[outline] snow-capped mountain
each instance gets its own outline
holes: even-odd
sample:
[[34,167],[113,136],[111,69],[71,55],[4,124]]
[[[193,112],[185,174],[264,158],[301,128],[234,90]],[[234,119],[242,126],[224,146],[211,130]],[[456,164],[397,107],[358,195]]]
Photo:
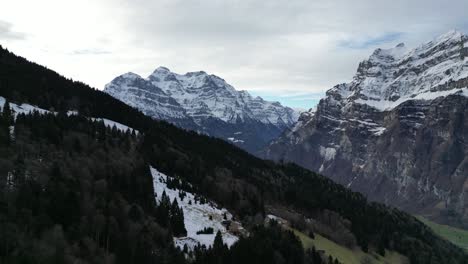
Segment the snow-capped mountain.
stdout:
[[356,74],[350,83],[336,85],[326,93],[326,97],[320,101],[315,112],[303,113],[297,124],[269,146],[264,152],[264,158],[289,160],[330,177],[348,187],[366,194],[372,199],[382,201],[438,220],[467,223],[468,215],[468,60],[468,37],[457,31],[451,31],[414,49],[408,50],[402,43],[391,49],[378,49],[366,60],[360,63]]
[[194,130],[227,140],[253,153],[260,149],[296,122],[298,117],[298,112],[277,102],[266,101],[259,97],[253,97],[246,91],[237,91],[223,79],[217,76],[208,74],[202,71],[198,72],[190,72],[182,75],[175,73],[164,67],[158,67],[147,79],[133,73],[127,73],[117,77],[105,86],[105,92],[155,118],[169,121],[181,127]]
[[196,126],[191,118],[187,116],[185,109],[173,98],[168,95],[162,90],[160,88],[156,87],[149,81],[134,73],[127,73],[117,77],[110,83],[106,85],[105,92],[133,107],[137,108],[147,115],[157,119],[168,120],[175,124],[185,128],[194,128]]

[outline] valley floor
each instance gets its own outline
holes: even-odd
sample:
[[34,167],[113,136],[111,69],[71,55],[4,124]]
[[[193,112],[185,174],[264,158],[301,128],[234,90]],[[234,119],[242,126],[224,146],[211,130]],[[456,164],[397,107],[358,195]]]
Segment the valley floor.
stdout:
[[359,249],[350,249],[336,243],[318,234],[314,234],[315,238],[313,239],[301,232],[295,229],[291,229],[300,239],[305,249],[311,248],[315,245],[316,250],[324,251],[327,256],[330,255],[333,257],[338,259],[340,263],[347,264],[356,264],[367,263],[384,264],[388,263],[395,264],[404,264],[409,263],[408,259],[397,252],[391,251],[386,250],[385,258],[375,253],[366,253]]
[[438,235],[444,238],[468,252],[468,230],[465,230],[450,226],[436,223],[429,220],[421,216],[416,217],[428,226]]

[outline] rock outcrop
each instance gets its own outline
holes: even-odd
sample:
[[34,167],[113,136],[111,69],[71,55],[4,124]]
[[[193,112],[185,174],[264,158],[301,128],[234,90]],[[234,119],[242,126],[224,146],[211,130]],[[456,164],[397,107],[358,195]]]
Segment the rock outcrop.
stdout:
[[440,222],[468,227],[468,59],[465,55],[468,37],[456,31],[451,31],[412,50],[407,50],[403,44],[387,50],[378,49],[366,60],[360,63],[352,82],[338,85],[329,90],[313,112],[303,113],[294,127],[285,133],[264,150],[263,157],[276,160],[292,161],[302,166],[321,173],[352,189],[366,194],[370,199],[396,206],[417,214],[422,214]]

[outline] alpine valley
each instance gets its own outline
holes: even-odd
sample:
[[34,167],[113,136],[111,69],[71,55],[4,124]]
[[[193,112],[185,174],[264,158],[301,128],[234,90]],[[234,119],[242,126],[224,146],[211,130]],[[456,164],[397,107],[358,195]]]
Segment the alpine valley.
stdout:
[[[160,90],[150,82],[132,74],[113,81],[140,87],[142,92],[130,91],[136,95],[147,93],[145,97],[127,96],[133,100],[146,102],[154,107],[151,117],[103,92],[69,79],[0,47],[0,263],[144,263],[206,264],[231,263],[255,264],[262,263],[334,264],[339,263],[467,263],[468,257],[464,250],[437,235],[416,217],[394,208],[367,200],[363,195],[348,189],[319,174],[295,165],[262,160],[223,140],[183,129],[153,117],[171,116],[188,125],[202,121],[194,114],[189,115],[177,96],[169,97],[164,84]],[[223,97],[238,100],[251,110],[284,108],[236,93],[220,79],[201,74],[206,82],[214,86],[201,84],[193,87],[210,90],[215,87],[230,94]],[[246,112],[236,112],[235,102],[231,114],[202,112],[222,117],[253,118]],[[330,161],[339,156],[327,145],[322,154]],[[282,115],[259,111],[267,118],[277,117]],[[173,89],[173,94],[186,92]]]
[[237,91],[224,80],[217,76],[208,74],[202,71],[196,72],[190,72],[183,75],[175,73],[164,67],[159,67],[149,76],[145,78],[133,73],[127,73],[117,77],[104,87],[105,92],[129,105],[138,109],[148,116],[161,120],[165,120],[180,127],[226,140],[254,154],[266,146],[272,140],[278,137],[284,130],[289,128],[296,122],[299,115],[296,111],[277,102],[268,102],[259,97],[253,97],[246,91]]
[[391,49],[378,49],[366,60],[360,63],[352,82],[337,85],[328,91],[315,110],[303,113],[293,128],[286,132],[264,150],[263,156],[268,159],[291,161],[311,170],[316,171],[353,190],[364,193],[369,199],[386,203],[437,221],[468,228],[468,48],[468,37],[457,31],[451,31],[410,51],[402,43]]

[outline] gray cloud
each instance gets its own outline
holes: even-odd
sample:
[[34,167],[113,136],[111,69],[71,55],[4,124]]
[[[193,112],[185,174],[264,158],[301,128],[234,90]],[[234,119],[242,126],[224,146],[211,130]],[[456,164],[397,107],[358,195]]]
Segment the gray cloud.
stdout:
[[[323,90],[337,83],[350,80],[359,61],[363,59],[379,46],[390,47],[402,41],[409,42],[410,46],[428,40],[452,28],[465,29],[468,1],[453,1],[449,4],[434,0],[356,1],[311,1],[307,0],[285,1],[218,1],[214,0],[196,1],[185,0],[151,1],[138,0],[130,2],[124,0],[122,6],[127,9],[125,28],[129,42],[135,47],[165,55],[163,59],[146,66],[148,71],[160,64],[167,64],[183,71],[201,69],[216,72],[243,89]],[[318,45],[323,39],[327,40]]]
[[[22,4],[13,5],[17,12],[0,11],[2,18],[11,13],[9,20],[16,26],[29,30],[27,45],[20,47],[26,54],[31,53],[43,63],[100,88],[118,74],[129,70],[145,76],[161,65],[179,73],[202,70],[219,75],[238,89],[254,91],[258,94],[272,94],[280,99],[282,95],[301,93],[306,95],[321,93],[338,83],[349,81],[354,74],[359,62],[367,57],[377,48],[389,48],[401,42],[413,47],[451,29],[456,29],[467,32],[468,22],[466,15],[468,0],[441,1],[437,0],[320,0],[131,0],[74,1],[72,12],[68,3],[56,0],[44,0],[36,5],[54,11],[48,14],[25,13]],[[39,45],[51,51],[47,56],[40,52],[33,52]],[[11,25],[5,27],[12,32]]]
[[25,39],[26,35],[24,33],[16,32],[12,30],[12,24],[8,22],[0,20],[0,40],[21,40]]
[[89,49],[81,49],[72,51],[71,54],[76,55],[100,55],[111,54],[111,52],[109,51],[96,48],[93,48]]
[[362,40],[345,40],[339,41],[338,46],[339,47],[343,48],[358,49],[366,49],[370,47],[374,47],[378,45],[384,45],[387,43],[392,42],[396,40],[401,39],[404,34],[401,32],[392,32],[388,33],[385,33],[379,36],[366,39]]

